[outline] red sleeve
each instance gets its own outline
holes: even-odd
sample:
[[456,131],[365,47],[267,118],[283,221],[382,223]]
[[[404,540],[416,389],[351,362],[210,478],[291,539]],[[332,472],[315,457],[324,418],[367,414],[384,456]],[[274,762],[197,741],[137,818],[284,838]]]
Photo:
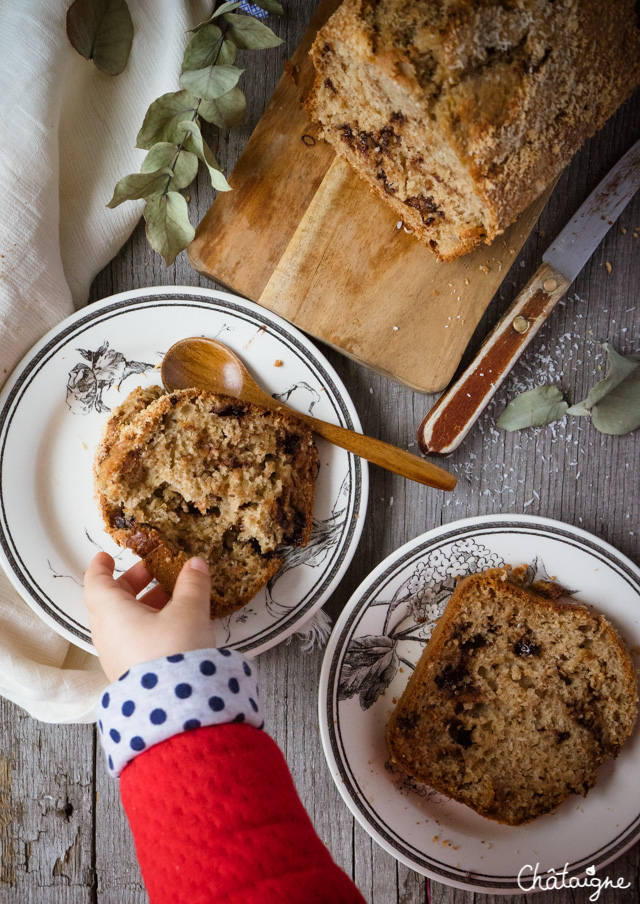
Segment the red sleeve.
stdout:
[[282,753],[267,733],[246,725],[225,723],[178,734],[142,753],[123,771],[120,779],[121,795],[132,830],[144,881],[152,904],[365,904],[364,899],[347,875],[333,862],[326,846],[320,841],[298,796]]

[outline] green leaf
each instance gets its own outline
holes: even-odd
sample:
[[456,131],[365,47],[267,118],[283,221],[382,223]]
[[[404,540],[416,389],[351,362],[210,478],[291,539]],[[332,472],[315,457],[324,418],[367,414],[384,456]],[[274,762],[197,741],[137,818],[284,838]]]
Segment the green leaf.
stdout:
[[239,49],[264,49],[278,46],[283,43],[281,39],[275,35],[273,31],[257,19],[249,16],[234,14],[225,14],[224,19],[231,27],[229,32],[232,39]]
[[178,124],[190,116],[195,115],[198,105],[198,99],[186,90],[164,94],[154,101],[148,109],[141,128],[137,136],[137,147],[149,150],[155,144],[159,142],[173,142],[176,138],[176,129]]
[[226,12],[230,12],[240,6],[242,2],[225,2],[216,10],[213,13],[209,18],[198,24],[191,30],[195,34]]
[[220,128],[230,129],[239,127],[244,120],[246,109],[246,99],[240,88],[235,87],[228,93],[213,101],[200,101],[199,113],[206,121],[214,124]]
[[180,252],[185,249],[195,236],[195,231],[189,220],[187,203],[182,195],[177,192],[169,192],[166,194],[156,195],[148,199],[144,209],[144,216],[146,223],[146,235],[151,246],[162,255],[167,266],[172,264]]
[[241,6],[241,2],[233,2],[233,0],[227,0],[229,1],[224,3],[216,10],[215,10],[211,17],[211,20],[230,12],[235,9]]
[[141,168],[141,173],[150,173],[164,167],[173,168],[174,174],[169,184],[169,190],[175,190],[182,189],[188,186],[196,177],[198,168],[198,160],[195,154],[183,149],[179,150],[179,145],[165,142],[159,142],[150,149],[143,162]]
[[184,53],[181,72],[199,69],[212,65],[231,65],[235,62],[237,47],[229,37],[223,37],[221,29],[215,25],[205,25],[188,44]]
[[563,417],[569,407],[567,402],[563,399],[561,391],[556,387],[544,385],[525,392],[510,401],[497,421],[498,426],[508,431],[548,424]]
[[200,130],[197,124],[191,121],[186,121],[180,124],[180,129],[185,131],[184,143],[208,168],[213,188],[222,191],[227,191],[231,190],[226,179],[222,173],[213,153],[203,138]]
[[235,62],[237,51],[236,45],[228,34],[226,34],[223,41],[217,61],[217,65],[231,66]]
[[567,414],[574,416],[581,416],[590,415],[590,411],[585,407],[584,402],[580,402],[573,405],[567,409]]
[[244,70],[232,66],[212,65],[201,69],[185,71],[180,75],[180,85],[197,97],[209,100],[214,100],[229,92],[237,83]]
[[586,399],[573,406],[568,413],[579,415],[590,415],[595,428],[601,432],[610,435],[623,435],[640,427],[640,356],[623,356],[616,352],[610,344],[606,343],[603,346],[607,354],[608,370],[606,377],[592,388]]
[[85,58],[93,61],[97,68],[110,75],[116,75],[122,72],[126,67],[133,40],[133,26],[126,0],[75,0],[67,11],[66,28],[68,37],[73,47]]
[[194,70],[212,65],[217,61],[220,48],[219,43],[222,36],[222,31],[217,25],[204,25],[191,40],[185,49],[181,71]]
[[162,167],[153,172],[132,174],[123,177],[116,185],[113,197],[106,206],[113,209],[125,201],[143,199],[164,191],[168,183],[167,176],[172,177],[172,171],[167,167]]
[[640,359],[636,356],[620,356],[609,343],[604,343],[603,347],[607,355],[607,361],[608,369],[607,376],[593,387],[584,401],[577,404],[583,406],[587,411],[591,409],[629,376],[638,366]]
[[284,10],[281,3],[276,0],[251,0],[255,5],[266,11],[280,15],[284,15]]

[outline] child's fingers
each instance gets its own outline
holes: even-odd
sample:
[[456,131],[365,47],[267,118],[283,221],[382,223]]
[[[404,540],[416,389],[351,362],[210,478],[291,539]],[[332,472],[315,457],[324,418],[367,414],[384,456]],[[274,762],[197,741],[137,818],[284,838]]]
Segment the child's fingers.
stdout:
[[91,579],[103,574],[112,576],[115,565],[115,561],[108,553],[101,551],[95,555],[86,570],[85,577]]
[[158,585],[150,590],[139,599],[139,602],[155,610],[162,610],[167,603],[170,597],[161,586]]
[[152,576],[147,569],[142,561],[136,563],[117,579],[118,586],[136,596],[148,585],[152,578]]
[[113,577],[113,572],[115,565],[113,558],[108,554],[104,552],[99,552],[90,563],[85,573],[84,583],[85,591],[85,600],[90,611],[93,611],[94,605],[103,594],[111,589],[115,584]]
[[205,615],[209,619],[211,584],[210,572],[207,563],[199,557],[195,557],[186,562],[179,575],[175,585],[171,601],[166,608],[167,612],[186,615]]
[[129,592],[114,579],[113,572],[115,565],[113,558],[106,553],[100,552],[94,558],[85,572],[84,589],[85,602],[89,611],[92,616],[107,612],[113,614],[115,609],[123,615],[127,610],[135,609],[137,605],[136,599],[129,599]]

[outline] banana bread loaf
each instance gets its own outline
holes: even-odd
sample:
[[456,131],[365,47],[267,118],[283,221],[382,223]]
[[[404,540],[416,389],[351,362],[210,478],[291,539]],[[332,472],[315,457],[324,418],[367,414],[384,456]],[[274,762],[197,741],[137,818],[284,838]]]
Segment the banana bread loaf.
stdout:
[[585,140],[598,130],[640,82],[640,28],[635,0],[507,0],[345,0],[317,36],[311,52],[317,76],[308,104],[312,115],[322,124],[324,137],[396,211],[405,224],[443,260],[452,260],[498,235],[549,186]]
[[616,756],[634,728],[637,712],[636,670],[619,636],[603,616],[565,596],[558,585],[546,582],[527,587],[521,583],[523,569],[501,568],[473,575],[459,582],[387,726],[387,740],[392,759],[415,778],[496,821],[512,825],[525,823],[558,807],[571,793],[585,795],[596,782],[597,770],[606,759]]
[[108,420],[95,460],[96,495],[108,532],[119,545],[133,550],[167,592],[172,592],[179,571],[188,558],[197,554],[209,562],[212,574],[211,617],[222,617],[245,605],[280,567],[279,547],[283,545],[306,545],[311,532],[317,453],[310,430],[294,417],[235,399],[197,390],[182,390],[168,394],[158,386],[134,390]]

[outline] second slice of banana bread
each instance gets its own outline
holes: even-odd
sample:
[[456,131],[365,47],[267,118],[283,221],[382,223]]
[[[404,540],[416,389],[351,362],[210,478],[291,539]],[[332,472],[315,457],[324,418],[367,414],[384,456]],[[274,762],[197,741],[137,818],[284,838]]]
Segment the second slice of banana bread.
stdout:
[[458,584],[387,726],[387,740],[392,759],[418,780],[498,822],[517,826],[553,810],[572,794],[585,795],[596,782],[598,768],[609,758],[616,756],[634,728],[637,712],[636,669],[617,633],[603,616],[571,599],[556,599],[564,592],[556,584],[542,583],[529,587],[521,584],[523,570],[502,568],[468,576]]

